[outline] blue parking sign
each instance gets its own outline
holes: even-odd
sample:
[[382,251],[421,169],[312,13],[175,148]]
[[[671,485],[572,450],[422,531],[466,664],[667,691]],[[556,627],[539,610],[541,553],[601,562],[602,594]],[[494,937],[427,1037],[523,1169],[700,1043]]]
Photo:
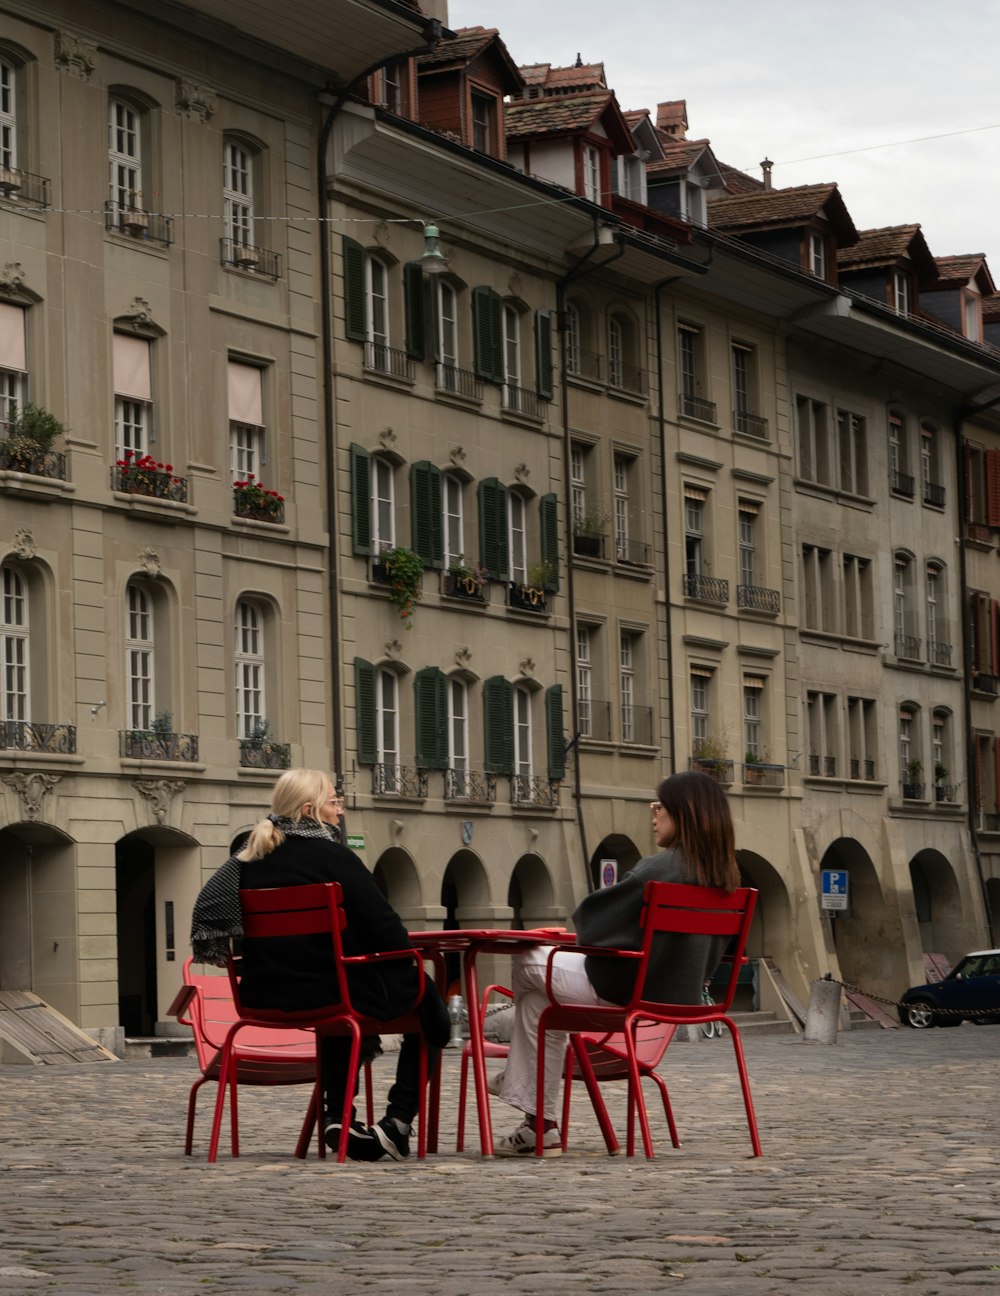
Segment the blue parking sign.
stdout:
[[847,870],[822,870],[821,907],[827,910],[846,910],[848,906],[849,876]]

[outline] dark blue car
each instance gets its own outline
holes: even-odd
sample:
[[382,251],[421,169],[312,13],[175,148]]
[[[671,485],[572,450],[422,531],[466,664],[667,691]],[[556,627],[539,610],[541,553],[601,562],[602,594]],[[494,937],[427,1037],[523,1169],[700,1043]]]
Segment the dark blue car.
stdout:
[[957,1026],[963,1019],[978,1024],[1000,1024],[1000,949],[971,952],[964,956],[947,977],[940,981],[909,988],[901,997],[899,1011],[900,1022],[914,1028]]

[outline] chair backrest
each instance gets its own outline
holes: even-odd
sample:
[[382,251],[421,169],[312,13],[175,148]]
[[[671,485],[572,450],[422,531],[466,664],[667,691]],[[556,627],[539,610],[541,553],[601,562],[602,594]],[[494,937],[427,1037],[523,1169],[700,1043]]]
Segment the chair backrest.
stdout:
[[[188,958],[183,965],[183,983],[195,991],[180,1021],[191,1026],[198,1064],[203,1073],[207,1073],[216,1061],[228,1031],[239,1016],[228,976],[221,971],[215,974],[196,973],[194,959]],[[237,1051],[264,1051],[279,1059],[307,1059],[315,1057],[315,1039],[310,1031],[287,1028],[273,1029],[254,1027],[243,1031],[239,1037]]]
[[[580,1032],[579,1038],[587,1049],[595,1076],[599,1081],[616,1080],[628,1077],[628,1055],[624,1035],[620,1032]],[[673,1024],[651,1020],[643,1020],[635,1025],[637,1059],[641,1070],[650,1071],[657,1067],[676,1030]],[[574,1064],[574,1078],[580,1078],[579,1064]]]
[[730,973],[725,993],[712,1012],[728,1012],[736,992],[740,968],[746,961],[744,952],[758,893],[756,889],[743,887],[729,892],[722,889],[670,882],[649,882],[646,887],[640,923],[643,934],[643,962],[637,975],[637,990],[641,988],[646,964],[656,935],[665,933],[728,937],[730,942],[723,961],[730,964]]
[[[239,892],[243,919],[243,937],[252,939],[329,934],[332,942],[339,1001],[349,1008],[351,1003],[343,961],[342,933],[346,926],[346,918],[342,905],[342,890],[337,882],[298,885],[277,888],[243,889]],[[235,1003],[239,1005],[239,989],[235,966],[230,959],[229,970]]]

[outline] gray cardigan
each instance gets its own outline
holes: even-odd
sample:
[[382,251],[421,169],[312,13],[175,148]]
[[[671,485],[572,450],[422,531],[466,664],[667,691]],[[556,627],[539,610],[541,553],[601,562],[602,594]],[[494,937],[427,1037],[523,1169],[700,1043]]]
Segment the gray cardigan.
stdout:
[[[629,949],[641,948],[640,916],[645,886],[650,881],[693,883],[679,850],[672,848],[641,859],[617,885],[590,893],[573,914],[573,920],[580,944]],[[696,1004],[700,1002],[705,982],[711,978],[727,946],[727,938],[668,933],[658,936],[654,942],[643,996],[668,1003]],[[601,998],[622,1005],[632,996],[637,968],[632,960],[617,960],[588,956],[585,964],[587,976]]]

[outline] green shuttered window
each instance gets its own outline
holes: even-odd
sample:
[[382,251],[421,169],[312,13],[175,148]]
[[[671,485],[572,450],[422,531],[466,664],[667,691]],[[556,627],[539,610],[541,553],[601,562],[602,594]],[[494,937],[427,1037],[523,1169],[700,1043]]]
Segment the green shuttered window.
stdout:
[[484,764],[487,772],[512,775],[514,766],[514,740],[513,685],[501,676],[494,676],[485,681],[483,687],[484,711]]
[[419,767],[427,769],[446,769],[448,762],[448,706],[447,679],[438,667],[428,667],[416,673],[414,685],[416,742],[416,762]]

